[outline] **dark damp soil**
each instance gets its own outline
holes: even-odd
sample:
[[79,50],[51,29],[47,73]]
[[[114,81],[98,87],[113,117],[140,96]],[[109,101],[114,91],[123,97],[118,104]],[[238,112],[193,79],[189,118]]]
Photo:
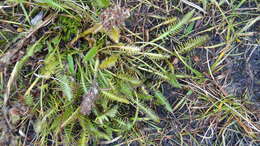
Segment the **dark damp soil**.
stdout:
[[238,53],[243,54],[240,56],[232,57],[230,60],[232,61],[231,66],[231,71],[230,75],[231,83],[229,87],[230,88],[230,92],[234,94],[236,96],[242,96],[246,90],[249,97],[250,97],[252,101],[259,102],[260,102],[260,83],[259,85],[260,77],[260,47],[258,46],[248,46],[250,47],[246,50],[247,52],[243,49],[241,49]]

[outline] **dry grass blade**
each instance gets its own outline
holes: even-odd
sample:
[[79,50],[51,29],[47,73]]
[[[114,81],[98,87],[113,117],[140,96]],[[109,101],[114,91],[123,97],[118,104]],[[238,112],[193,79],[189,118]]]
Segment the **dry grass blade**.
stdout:
[[31,56],[33,56],[36,50],[34,50],[38,47],[37,46],[43,38],[43,37],[40,39],[33,45],[29,48],[28,49],[26,54],[21,60],[16,63],[14,68],[9,79],[7,83],[6,89],[4,95],[3,111],[4,111],[5,118],[10,128],[13,129],[10,127],[12,127],[7,117],[7,106],[6,108],[9,99],[12,86],[13,85],[18,74],[21,69]]
[[41,28],[45,26],[53,20],[57,15],[58,14],[51,14],[41,23],[40,23],[34,27],[33,27],[25,34],[24,38],[20,40],[20,41],[16,43],[16,45],[14,49],[9,49],[7,53],[3,56],[1,56],[0,61],[0,72],[2,69],[2,67],[6,67],[11,63],[10,61],[13,56],[24,46],[24,44],[26,41],[27,40]]
[[[236,115],[246,121],[249,126],[258,132],[260,132],[260,129],[254,125],[250,119],[248,119],[248,117],[243,116],[240,112],[235,109],[228,104],[224,102],[223,104],[236,114]],[[190,82],[186,81],[183,82],[185,82],[191,86],[191,88],[195,88],[199,90],[197,91],[201,91],[204,92],[205,95],[208,95],[213,98],[216,99],[216,100],[221,102],[221,99],[220,99],[206,90],[201,88],[200,86]]]
[[204,10],[204,9],[197,5],[193,3],[188,1],[189,0],[181,0],[182,2],[195,8],[201,11],[206,14],[208,13]]

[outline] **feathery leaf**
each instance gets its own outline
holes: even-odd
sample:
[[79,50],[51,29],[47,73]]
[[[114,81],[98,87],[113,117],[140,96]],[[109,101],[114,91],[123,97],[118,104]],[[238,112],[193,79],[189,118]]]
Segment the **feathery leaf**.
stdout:
[[184,54],[192,50],[193,49],[202,45],[209,39],[208,35],[203,35],[205,36],[201,36],[191,39],[184,43],[176,47],[178,48],[175,50],[177,50],[179,54]]
[[118,111],[118,106],[117,105],[112,108],[108,110],[101,115],[96,118],[95,121],[98,121],[101,125],[102,123],[103,125],[104,121],[109,121],[108,117],[112,118],[116,116],[116,114]]
[[73,99],[73,92],[71,86],[71,82],[67,76],[63,75],[58,75],[57,78],[59,82],[60,87],[64,95],[66,96],[69,101]]
[[155,113],[152,109],[138,102],[134,101],[139,108],[143,111],[144,111],[144,113],[148,115],[150,118],[156,122],[159,122],[160,120],[160,119]]
[[124,74],[120,73],[122,74],[117,74],[117,77],[125,81],[132,83],[134,85],[139,85],[143,82],[138,79],[131,76],[127,74]]
[[156,91],[155,94],[155,96],[158,100],[160,104],[165,106],[166,110],[170,112],[173,112],[173,110],[170,104],[166,98],[164,95],[163,97],[163,95],[160,91]]
[[109,68],[115,65],[119,57],[119,55],[113,55],[107,58],[101,63],[99,67],[101,68],[99,69],[104,69]]
[[130,102],[126,99],[124,98],[114,94],[110,92],[102,91],[101,92],[105,97],[110,99],[111,100],[124,103],[129,104]]
[[167,37],[172,34],[179,30],[182,26],[183,28],[183,25],[187,24],[192,16],[193,16],[194,10],[190,12],[183,17],[182,20],[181,20],[175,25],[165,32],[158,37],[151,41],[152,42],[156,42],[156,41],[164,39],[166,37]]

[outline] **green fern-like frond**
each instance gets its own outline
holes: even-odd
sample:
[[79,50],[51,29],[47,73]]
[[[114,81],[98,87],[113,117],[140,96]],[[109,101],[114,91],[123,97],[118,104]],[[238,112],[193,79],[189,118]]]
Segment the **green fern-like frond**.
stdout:
[[102,124],[106,121],[109,121],[108,117],[109,118],[110,117],[111,118],[115,117],[118,111],[118,106],[114,106],[114,107],[108,110],[101,115],[98,116],[95,121],[97,121],[101,124]]
[[158,60],[167,59],[171,56],[167,55],[154,53],[143,53],[143,55],[151,59]]
[[58,83],[64,95],[66,96],[69,101],[73,99],[73,89],[71,87],[71,82],[69,78],[67,76],[63,75],[58,75],[57,78],[58,79]]
[[166,73],[166,76],[169,78],[167,79],[168,83],[170,83],[173,87],[177,88],[181,88],[181,85],[178,81],[175,74],[171,73]]
[[55,10],[63,11],[69,14],[71,14],[68,10],[67,11],[61,1],[57,0],[36,0],[37,2],[42,3]]
[[34,104],[33,96],[32,95],[28,95],[24,97],[25,104],[31,106],[35,105]]
[[54,52],[50,54],[45,58],[44,62],[44,66],[42,68],[41,67],[40,74],[45,76],[48,77],[55,73],[59,70],[59,62],[56,55],[55,56],[55,52]]
[[[162,39],[166,39],[173,36],[177,34],[181,31],[184,26],[185,25],[179,25],[177,24],[181,22],[179,21],[177,21],[172,24],[161,30],[159,36],[161,36],[165,34],[168,34]],[[175,31],[172,31],[173,30]],[[169,32],[171,33],[168,33]]]
[[37,2],[42,3],[50,7],[55,10],[64,10],[64,8],[62,6],[60,1],[56,0],[36,0]]
[[171,17],[169,18],[168,18],[164,21],[161,23],[157,25],[152,28],[151,27],[151,31],[155,29],[162,27],[160,26],[169,25],[176,24],[177,18],[175,17]]
[[192,11],[190,12],[183,17],[176,25],[172,25],[172,27],[168,28],[167,31],[166,31],[158,36],[158,37],[151,41],[151,42],[155,42],[159,40],[166,39],[164,38],[168,37],[173,34],[177,32],[186,24],[190,21],[190,19],[193,15],[194,11]]
[[159,103],[160,104],[164,106],[165,106],[166,110],[170,112],[173,112],[173,107],[172,109],[171,105],[166,98],[160,91],[156,91],[155,93],[155,97],[156,97]]
[[202,45],[208,41],[209,40],[209,36],[207,35],[203,35],[205,36],[201,36],[191,39],[184,43],[178,46],[177,46],[176,50],[177,50],[179,54],[183,54],[189,52],[193,49]]
[[113,67],[116,63],[119,57],[119,55],[113,55],[107,58],[100,64],[99,68],[104,69]]
[[100,92],[107,98],[113,101],[115,101],[128,104],[130,103],[126,98],[122,97],[111,92],[103,91]]
[[116,122],[117,120],[117,122],[119,126],[120,127],[124,129],[122,130],[130,130],[132,127],[132,123],[122,119],[117,118],[119,119],[115,119]]
[[[97,137],[95,138],[102,138],[108,140],[110,140],[111,139],[109,135],[104,132],[100,131],[98,128],[97,124],[93,123],[88,119],[82,116],[79,116],[79,119],[81,127],[83,127],[83,128],[87,133],[85,134],[89,136],[90,135]],[[83,144],[86,145],[86,143]]]
[[133,89],[134,87],[128,82],[123,81],[125,80],[119,80],[117,84],[117,89],[119,89],[119,92],[123,94],[124,95],[129,96],[133,96]]
[[117,77],[125,81],[132,83],[134,85],[139,85],[143,82],[142,81],[135,77],[131,76],[127,74],[125,74],[119,73],[121,74],[117,74]]
[[142,103],[135,101],[134,101],[139,108],[147,115],[150,119],[155,121],[158,122],[160,121],[160,119],[157,115],[151,108],[147,106]]

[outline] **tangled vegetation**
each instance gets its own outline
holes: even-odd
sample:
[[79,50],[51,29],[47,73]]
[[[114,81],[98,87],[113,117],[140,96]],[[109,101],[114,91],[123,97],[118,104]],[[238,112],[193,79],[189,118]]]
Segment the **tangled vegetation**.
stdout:
[[[234,61],[233,57],[245,55],[249,63],[253,52],[259,52],[260,6],[258,0],[201,0],[197,1],[189,0],[157,0],[123,0],[119,2],[110,0],[77,1],[71,0],[7,0],[0,3],[0,43],[1,47],[0,58],[0,102],[2,109],[0,116],[0,145],[125,145],[129,144],[146,145],[253,145],[259,144],[260,128],[259,102],[260,98],[258,70],[252,71],[252,62],[251,68],[247,68],[251,73],[248,78],[252,81],[252,86],[248,85],[242,89],[236,87],[241,93],[234,92],[232,68]],[[246,47],[246,53],[241,53],[241,48]],[[259,59],[254,62],[259,65]]]

